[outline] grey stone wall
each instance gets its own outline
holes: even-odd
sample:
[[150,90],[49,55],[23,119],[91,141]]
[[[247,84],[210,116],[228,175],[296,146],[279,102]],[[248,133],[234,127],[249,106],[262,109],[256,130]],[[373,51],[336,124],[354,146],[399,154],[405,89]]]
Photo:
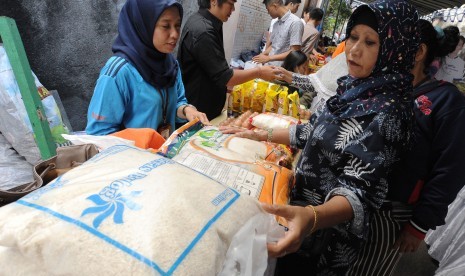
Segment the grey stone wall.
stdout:
[[[57,90],[59,94],[71,123],[73,130],[84,130],[86,123],[86,113],[100,69],[111,55],[111,45],[117,33],[117,22],[119,12],[126,0],[0,0],[0,16],[7,16],[15,19],[32,69],[46,88],[50,90]],[[197,0],[183,0],[182,3],[185,8],[185,18],[198,9]]]

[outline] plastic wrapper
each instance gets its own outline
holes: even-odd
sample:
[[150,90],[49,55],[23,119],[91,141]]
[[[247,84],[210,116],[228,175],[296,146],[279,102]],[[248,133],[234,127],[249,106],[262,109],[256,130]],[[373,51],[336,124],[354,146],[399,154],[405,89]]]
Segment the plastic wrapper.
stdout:
[[289,105],[288,93],[288,89],[287,87],[283,87],[278,96],[278,109],[277,113],[280,114],[284,115],[288,115]]
[[263,81],[259,81],[257,84],[257,88],[255,92],[252,97],[251,109],[255,112],[259,113],[263,111],[265,103],[266,91],[268,89],[269,83]]
[[9,143],[0,132],[0,189],[7,190],[33,181],[33,174],[32,165],[26,161],[24,157],[20,156],[12,147],[10,143]]
[[233,238],[227,253],[223,268],[219,276],[229,276],[233,275],[240,276],[254,276],[258,275],[273,276],[276,259],[265,259],[262,252],[266,252],[266,242],[275,242],[280,238],[284,236],[284,228],[277,223],[271,215],[267,214],[257,214],[244,225]]
[[235,85],[233,89],[230,96],[231,97],[232,107],[232,111],[236,113],[240,113],[242,109],[241,107],[242,95],[242,85]]
[[297,91],[293,93],[288,95],[289,103],[289,116],[296,118],[300,118],[300,107],[299,109],[300,104],[299,95]]
[[276,113],[277,112],[279,107],[278,100],[279,95],[280,91],[278,91],[271,89],[267,89],[266,93],[265,104],[265,111],[268,112]]
[[[217,127],[207,126],[200,129],[193,134],[192,130],[197,130],[199,123],[191,122],[178,129],[185,134],[174,134],[176,138],[170,139],[159,149],[162,154],[186,166],[211,177],[217,181],[258,199],[259,201],[271,204],[287,204],[289,200],[289,191],[293,184],[293,171],[279,165],[280,159],[288,157],[278,154],[282,149],[276,149],[276,144],[264,143],[221,133]],[[186,139],[179,139],[179,137],[190,137]]]
[[428,252],[433,258],[439,262],[439,267],[435,273],[435,275],[465,275],[465,231],[463,225],[465,225],[465,214],[463,211],[465,204],[465,188],[462,188],[457,197],[449,207],[448,213],[444,225],[437,227],[436,230],[430,230],[427,234],[425,241],[429,246]]
[[[17,83],[10,63],[3,46],[0,46],[0,130],[8,141],[19,154],[25,157],[28,162],[35,165],[41,158],[39,150],[34,139],[34,135],[30,121]],[[57,145],[67,143],[60,134],[67,134],[69,131],[64,122],[61,115],[62,111],[59,108],[54,98],[48,90],[42,85],[33,73],[34,80],[49,124],[53,139]]]
[[251,109],[252,105],[252,101],[254,94],[256,90],[256,85],[254,81],[253,80],[248,82],[247,82],[242,85],[242,91],[241,110],[243,112],[245,112]]
[[[0,275],[24,275],[33,271],[32,275],[217,275],[223,268],[228,249],[234,237],[249,220],[262,213],[258,201],[173,161],[141,149],[123,145],[112,147],[100,153],[82,165],[68,172],[41,188],[13,203],[0,208]],[[259,251],[253,253],[264,260],[253,259],[263,267],[267,257],[266,246],[262,238],[262,243],[256,247]]]
[[263,113],[253,117],[252,121],[252,125],[259,128],[264,129],[270,129],[268,128],[279,129],[287,128],[291,125],[300,123],[299,119],[294,118],[289,116],[272,113],[266,112],[268,113]]
[[324,107],[327,100],[328,99],[336,94],[336,90],[338,86],[337,81],[338,78],[348,74],[348,69],[346,61],[346,55],[343,53],[333,59],[314,74],[310,74],[309,77],[312,84],[315,89],[316,95],[312,102],[310,109],[311,113],[319,113]]

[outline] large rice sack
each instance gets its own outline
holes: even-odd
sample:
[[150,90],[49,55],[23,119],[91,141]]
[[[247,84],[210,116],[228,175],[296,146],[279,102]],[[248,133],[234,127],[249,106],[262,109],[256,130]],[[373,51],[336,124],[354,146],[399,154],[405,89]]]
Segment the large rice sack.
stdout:
[[[294,180],[292,171],[275,163],[280,156],[279,150],[285,150],[272,145],[238,137],[228,134],[224,134],[214,126],[203,127],[198,123],[190,122],[173,133],[159,150],[164,155],[184,165],[208,176],[243,193],[247,194],[265,203],[272,204],[288,204],[290,189]],[[273,157],[273,162],[269,162],[269,157]]]
[[[32,275],[215,275],[220,272],[230,243],[234,235],[248,220],[261,212],[257,201],[190,169],[171,160],[143,150],[121,145],[109,148],[78,167],[68,172],[41,189],[37,190],[18,201],[0,208],[0,275],[28,275],[33,271]],[[263,244],[264,255],[266,250]]]

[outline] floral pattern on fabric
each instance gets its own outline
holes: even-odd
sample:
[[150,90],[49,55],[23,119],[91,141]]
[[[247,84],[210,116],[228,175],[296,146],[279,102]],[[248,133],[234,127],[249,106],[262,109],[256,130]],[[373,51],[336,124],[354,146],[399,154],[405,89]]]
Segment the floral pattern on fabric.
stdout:
[[343,196],[349,201],[354,211],[354,217],[351,221],[336,226],[337,234],[330,242],[326,251],[318,258],[316,275],[344,275],[357,256],[360,247],[368,232],[371,212],[380,207],[386,197],[388,186],[387,176],[390,172],[391,165],[399,160],[402,151],[409,147],[411,143],[413,116],[413,108],[411,96],[413,76],[409,72],[413,66],[414,56],[418,45],[415,27],[418,15],[415,9],[404,1],[393,0],[377,2],[357,8],[349,20],[347,35],[353,27],[353,16],[365,12],[373,12],[378,20],[378,30],[381,46],[377,62],[371,75],[363,79],[356,79],[350,76],[341,77],[338,81],[337,95],[329,99],[324,110],[308,124],[294,127],[290,129],[291,144],[303,150],[295,171],[295,184],[291,196],[291,205],[321,205],[332,196],[338,195]]

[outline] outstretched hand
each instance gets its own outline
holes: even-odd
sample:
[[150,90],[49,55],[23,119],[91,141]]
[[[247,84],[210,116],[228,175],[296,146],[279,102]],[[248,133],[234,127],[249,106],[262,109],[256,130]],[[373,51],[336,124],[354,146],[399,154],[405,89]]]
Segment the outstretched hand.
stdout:
[[277,80],[280,74],[281,74],[281,69],[280,71],[279,67],[271,66],[265,65],[267,66],[261,66],[260,69],[260,78],[267,81],[271,82]]
[[292,82],[292,76],[293,72],[287,70],[281,67],[278,67],[279,73],[277,76],[277,80],[283,81],[288,83],[291,84]]
[[304,239],[311,230],[314,219],[314,213],[309,209],[304,207],[285,205],[276,205],[262,204],[263,209],[268,213],[282,217],[287,221],[287,226],[289,230],[285,233],[284,237],[275,243],[267,243],[269,257],[282,257],[286,254],[296,252],[300,247]]

